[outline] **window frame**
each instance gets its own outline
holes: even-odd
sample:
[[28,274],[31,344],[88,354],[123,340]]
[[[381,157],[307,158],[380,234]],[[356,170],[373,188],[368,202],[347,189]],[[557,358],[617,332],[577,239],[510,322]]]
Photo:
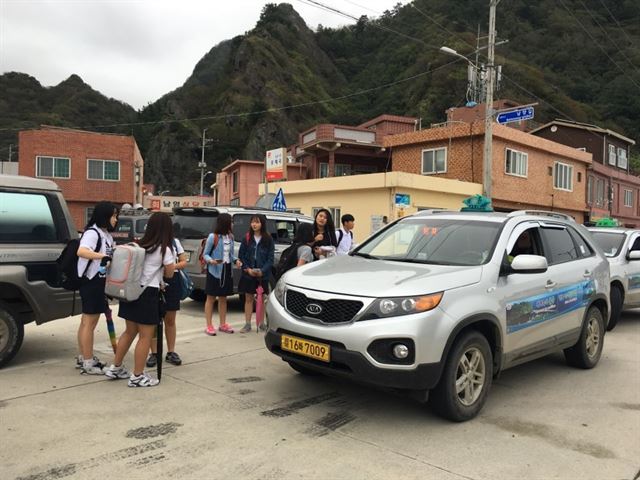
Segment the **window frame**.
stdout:
[[[327,162],[319,162],[318,171],[318,178],[329,178],[329,163]],[[325,170],[325,175],[323,175],[323,170]]]
[[617,166],[616,147],[614,144],[608,144],[608,164],[612,166]]
[[[555,161],[553,169],[553,185],[554,189],[559,190],[570,192],[573,192],[573,177],[574,169],[573,165],[565,163],[559,161]],[[569,173],[570,174],[566,176],[569,180],[569,188],[565,188],[564,186],[558,186],[558,169],[565,166]]]
[[594,177],[590,175],[589,174],[587,179],[586,194],[587,202],[590,206],[594,204]]
[[[99,181],[116,182],[120,182],[121,178],[121,162],[118,160],[112,160],[92,158],[87,158],[87,174],[86,178],[90,181]],[[105,170],[107,162],[112,163],[116,163],[118,168],[118,179],[109,179],[105,178]],[[94,178],[90,177],[90,162],[102,162],[102,178]]]
[[[330,207],[326,208],[328,209],[332,216],[334,222],[334,226],[335,226],[337,230],[341,225],[340,221],[341,213],[341,207]],[[338,215],[335,215],[337,211]]]
[[[528,153],[506,147],[505,150],[505,157],[504,172],[505,174],[522,178],[528,178]],[[520,161],[524,163],[524,174],[518,173]],[[513,171],[509,171],[508,165],[512,166],[516,164],[516,169]],[[510,153],[514,155],[516,159],[510,159]]]
[[[70,157],[59,157],[48,155],[37,155],[36,158],[35,176],[38,178],[47,178],[70,179],[71,177],[71,161]],[[40,160],[45,159],[52,159],[52,176],[45,175],[41,175],[39,172],[40,168]],[[68,176],[56,176],[56,161],[60,160],[65,160],[68,164]]]
[[[624,189],[624,206],[627,207],[633,207],[634,196],[633,191],[634,190]],[[630,198],[629,202],[627,202],[628,195]]]
[[239,183],[238,172],[237,170],[233,172],[232,172],[231,176],[232,190],[232,194],[237,194],[239,190]]
[[627,152],[625,148],[619,147],[617,149],[617,166],[626,170],[628,167],[628,163]]
[[[448,165],[448,156],[447,147],[436,147],[438,148],[423,149],[421,155],[421,175],[436,175],[438,174],[447,173]],[[425,154],[429,152],[434,152],[433,162],[434,170],[432,171],[425,171]],[[436,153],[439,151],[444,151],[444,166],[443,170],[438,171]]]
[[604,206],[606,197],[605,190],[606,185],[605,180],[601,178],[596,178],[596,196],[595,200],[596,202],[596,206]]

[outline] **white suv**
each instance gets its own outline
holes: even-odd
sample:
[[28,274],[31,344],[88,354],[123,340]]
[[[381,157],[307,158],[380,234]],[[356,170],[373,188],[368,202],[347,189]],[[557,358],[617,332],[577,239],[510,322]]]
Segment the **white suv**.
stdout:
[[640,307],[640,230],[634,229],[596,227],[589,229],[595,242],[601,247],[610,263],[611,289],[610,299],[611,303],[611,316],[607,330],[612,330],[616,325],[623,309]]
[[472,418],[482,409],[493,379],[499,371],[562,349],[569,364],[582,368],[594,368],[601,355],[606,325],[609,317],[609,265],[602,251],[594,244],[586,230],[567,216],[554,213],[521,211],[509,213],[428,212],[402,218],[368,239],[348,256],[330,258],[293,269],[283,276],[269,298],[266,310],[269,328],[265,340],[268,349],[303,374],[326,373],[380,386],[427,395],[437,413],[457,422]]

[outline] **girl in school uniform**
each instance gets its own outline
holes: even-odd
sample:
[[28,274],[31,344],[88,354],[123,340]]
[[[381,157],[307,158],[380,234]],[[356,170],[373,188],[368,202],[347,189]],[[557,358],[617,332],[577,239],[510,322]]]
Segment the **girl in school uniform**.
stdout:
[[[146,255],[141,278],[141,285],[145,287],[139,298],[131,302],[120,302],[118,316],[126,320],[126,329],[119,339],[113,364],[105,371],[105,375],[111,379],[129,378],[128,387],[151,387],[157,385],[160,381],[149,376],[144,370],[145,363],[155,331],[156,326],[160,320],[160,287],[163,276],[169,279],[173,277],[176,265],[174,254],[172,250],[173,240],[173,230],[170,217],[166,213],[156,212],[149,218],[144,235],[139,242],[140,246],[146,250]],[[134,367],[133,372],[130,376],[122,362],[136,336],[138,340],[134,354]]]
[[[172,279],[164,277],[163,280],[165,287],[164,293],[165,297],[165,307],[164,328],[167,347],[167,352],[165,358],[167,362],[177,366],[182,365],[182,360],[175,349],[177,330],[176,323],[177,311],[180,310],[180,289],[177,281],[176,274]],[[180,270],[185,268],[187,264],[187,257],[184,249],[180,241],[175,236],[171,248],[176,261],[175,270]],[[146,366],[150,368],[157,366],[157,339],[153,338],[151,344],[151,352],[146,362]]]
[[253,309],[253,304],[258,285],[262,285],[265,295],[269,290],[269,279],[273,265],[275,247],[273,239],[267,230],[267,221],[265,215],[257,214],[251,217],[249,230],[241,243],[238,256],[242,264],[242,272],[237,291],[245,294],[245,303],[244,308],[246,324],[239,332],[244,333],[251,331],[251,320]]
[[106,269],[106,263],[112,255],[114,242],[110,232],[114,230],[118,220],[118,208],[110,202],[99,202],[95,206],[91,217],[80,240],[80,244],[77,252],[78,260],[77,264],[78,276],[83,280],[79,289],[82,305],[82,316],[77,335],[79,348],[79,355],[76,360],[76,365],[82,374],[103,375],[104,366],[93,353],[94,332],[101,313],[107,313],[108,305],[105,295]]
[[232,232],[232,218],[228,213],[223,213],[218,216],[214,233],[209,235],[205,244],[203,257],[207,265],[207,272],[205,290],[206,295],[205,310],[205,317],[207,325],[205,331],[207,335],[216,336],[216,331],[212,321],[214,307],[216,299],[218,300],[218,311],[220,319],[219,331],[227,333],[234,333],[233,328],[226,322],[227,304],[227,296],[233,295],[232,262],[239,268],[242,264],[239,259],[234,256],[234,240]]
[[328,253],[336,251],[338,244],[335,232],[335,225],[329,210],[323,208],[317,212],[314,221],[314,234],[315,242],[313,246],[314,257],[317,259],[326,258]]

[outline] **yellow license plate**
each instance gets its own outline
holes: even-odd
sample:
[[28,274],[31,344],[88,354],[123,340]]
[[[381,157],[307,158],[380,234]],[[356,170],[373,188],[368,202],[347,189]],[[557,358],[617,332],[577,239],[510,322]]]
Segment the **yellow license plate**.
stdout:
[[330,346],[325,344],[311,341],[304,339],[283,334],[281,337],[281,348],[284,350],[326,362],[330,362]]

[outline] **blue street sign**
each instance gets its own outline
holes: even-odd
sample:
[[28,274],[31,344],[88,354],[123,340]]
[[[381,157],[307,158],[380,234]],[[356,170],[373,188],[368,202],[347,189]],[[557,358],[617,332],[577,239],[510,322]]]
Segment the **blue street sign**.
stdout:
[[497,122],[501,124],[512,122],[525,120],[529,120],[534,118],[534,107],[530,106],[528,107],[524,107],[500,113],[497,116]]
[[281,187],[278,191],[278,192],[273,201],[272,208],[272,210],[277,211],[285,212],[287,209],[284,194],[282,189]]
[[408,194],[400,194],[396,193],[395,196],[395,205],[398,206],[405,207],[409,207],[410,203],[410,195]]

